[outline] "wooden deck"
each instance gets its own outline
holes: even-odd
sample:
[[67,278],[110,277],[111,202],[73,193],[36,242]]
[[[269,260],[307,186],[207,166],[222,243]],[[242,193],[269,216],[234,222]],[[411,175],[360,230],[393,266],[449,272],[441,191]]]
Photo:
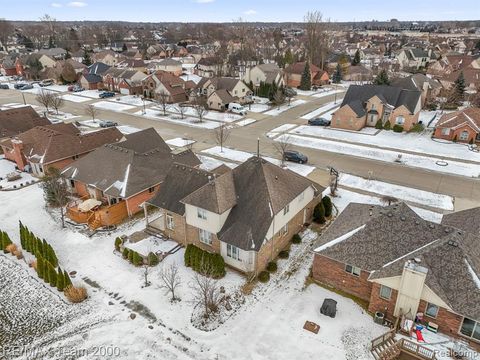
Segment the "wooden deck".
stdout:
[[371,352],[376,360],[410,360],[414,359],[425,360],[435,360],[437,359],[434,351],[424,346],[405,339],[395,340],[395,331],[392,330],[371,341]]
[[67,208],[67,217],[77,223],[88,225],[90,229],[95,230],[102,227],[108,226],[117,225],[124,221],[128,217],[128,213],[125,200],[117,203],[118,204],[102,206],[97,209],[86,212],[79,211],[78,204],[74,204],[68,207]]

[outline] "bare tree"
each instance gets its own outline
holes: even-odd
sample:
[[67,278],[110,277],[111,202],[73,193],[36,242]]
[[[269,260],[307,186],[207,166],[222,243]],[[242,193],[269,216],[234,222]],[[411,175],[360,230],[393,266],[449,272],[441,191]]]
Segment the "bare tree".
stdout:
[[15,29],[13,25],[9,21],[2,19],[0,19],[0,49],[1,51],[3,46],[3,50],[7,51],[7,46],[9,38],[14,32]]
[[166,92],[165,91],[161,91],[157,96],[157,101],[159,105],[162,109],[164,117],[166,115],[166,111],[169,104],[170,95]]
[[160,274],[160,278],[163,283],[159,287],[166,289],[167,293],[171,293],[171,302],[175,301],[180,299],[176,295],[176,290],[181,284],[181,280],[177,263],[172,263],[171,265],[162,267]]
[[223,154],[223,147],[226,142],[227,142],[230,136],[231,132],[230,130],[224,122],[220,126],[215,129],[215,137],[216,143],[221,147],[221,151]]
[[51,101],[51,105],[56,111],[57,116],[60,108],[64,106],[64,100],[59,93],[55,93],[52,98]]
[[304,18],[305,26],[305,46],[307,53],[307,58],[311,64],[319,65],[323,69],[325,63],[325,59],[328,51],[328,38],[326,22],[324,22],[322,13],[318,11],[311,11],[306,14]]
[[274,142],[274,146],[277,152],[281,158],[281,165],[283,166],[285,163],[285,153],[290,150],[291,146],[291,140],[289,135],[285,134],[283,134],[277,139],[279,140]]
[[151,285],[151,283],[148,279],[149,271],[149,266],[148,264],[144,266],[144,287],[147,287]]
[[51,107],[54,96],[55,96],[53,92],[43,89],[35,96],[36,101],[45,107],[47,112],[49,111],[49,107]]
[[202,307],[204,312],[204,317],[208,319],[213,313],[217,312],[220,304],[221,299],[221,295],[220,288],[217,281],[212,276],[213,272],[211,268],[204,266],[201,273],[196,273],[194,274],[192,287],[194,299],[193,300],[194,304]]
[[186,111],[187,111],[187,107],[182,104],[179,104],[174,107],[175,111],[179,113],[181,117],[182,121],[184,119]]
[[207,113],[207,111],[208,113],[206,100],[202,97],[197,97],[193,103],[192,106],[195,111],[195,113],[199,119],[199,122],[202,122],[204,117]]
[[65,227],[64,214],[64,209],[68,203],[68,188],[65,180],[63,176],[58,168],[51,167],[45,172],[45,176],[40,180],[42,181],[41,186],[44,192],[44,197],[48,205],[58,207],[60,208],[62,227]]
[[90,104],[86,106],[85,110],[85,114],[91,117],[94,122],[97,117],[99,113],[99,110],[92,104]]
[[285,101],[285,96],[281,90],[278,90],[274,93],[273,98],[273,102],[279,109],[281,104],[282,105]]

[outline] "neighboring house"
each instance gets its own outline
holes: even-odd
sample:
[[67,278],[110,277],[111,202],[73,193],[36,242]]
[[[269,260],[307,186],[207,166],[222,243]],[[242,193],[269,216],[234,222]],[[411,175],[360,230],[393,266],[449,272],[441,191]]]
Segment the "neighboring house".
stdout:
[[209,107],[216,110],[225,110],[230,102],[236,102],[243,104],[251,102],[252,91],[248,87],[242,80],[234,78],[220,77],[216,77],[212,78],[203,78],[196,86],[196,91],[198,96],[205,96]]
[[123,135],[115,128],[104,129],[81,135],[80,131],[72,124],[61,123],[42,126],[37,126],[10,139],[6,139],[0,142],[5,158],[12,161],[16,162],[18,168],[23,171],[30,171],[36,176],[40,177],[45,175],[45,171],[50,167],[62,169],[80,157],[85,155],[98,147],[108,143],[119,141]]
[[23,72],[17,73],[16,61],[18,58],[18,56],[12,55],[7,55],[2,61],[0,67],[0,73],[6,76],[10,76],[21,75],[22,73]]
[[142,82],[143,96],[147,98],[158,99],[159,95],[163,93],[168,94],[168,103],[179,103],[188,101],[192,90],[193,90],[196,84],[191,81],[186,81],[179,77],[164,71],[159,71],[147,76]]
[[441,83],[437,80],[420,73],[417,73],[404,78],[396,79],[391,82],[391,85],[405,89],[412,90],[417,90],[422,92],[422,106],[424,106],[426,102],[432,101],[438,96],[443,88]]
[[114,66],[125,59],[125,56],[115,52],[111,50],[104,50],[99,52],[92,55],[92,59],[96,62],[101,62],[109,66]]
[[[292,64],[285,68],[284,73],[285,82],[288,87],[296,87],[300,86],[301,78],[305,68],[305,62],[297,62]],[[328,84],[329,80],[328,72],[322,70],[313,64],[309,64],[310,71],[311,77],[311,84],[319,86],[323,85]]]
[[140,71],[136,70],[132,70],[112,67],[103,73],[102,78],[103,86],[111,91],[120,92],[123,94],[130,94],[130,95],[142,93],[142,82],[147,76],[146,74]]
[[0,110],[0,140],[18,135],[31,129],[37,126],[42,126],[51,125],[51,122],[45,117],[40,116],[31,106],[27,106],[23,107],[15,108],[12,109]]
[[[103,226],[115,225],[142,210],[142,204],[156,194],[173,163],[192,166],[197,166],[201,163],[191,150],[182,149],[178,150],[172,150],[152,127],[126,136],[122,141],[101,146],[86,156],[74,162],[64,169],[63,174],[68,180],[72,192],[81,198],[68,206],[67,215],[73,220],[80,223],[86,223],[93,229]],[[78,205],[88,199],[92,199],[97,201],[94,211],[82,212]]]
[[476,143],[480,142],[480,108],[468,108],[466,109],[444,114],[439,120],[435,126],[434,137],[436,138],[467,143]]
[[171,170],[157,196],[147,203],[160,209],[160,216],[150,221],[147,216],[148,228],[159,231],[184,245],[193,244],[209,252],[221,254],[227,265],[246,273],[257,273],[265,268],[268,262],[274,260],[280,251],[288,245],[292,236],[300,231],[306,222],[310,222],[315,205],[321,200],[322,187],[288,169],[281,168],[259,157],[252,157],[232,170],[224,169],[217,174],[175,165]]
[[440,77],[440,81],[445,89],[451,89],[454,85],[455,82],[463,72],[464,77],[466,86],[466,90],[472,92],[477,92],[480,87],[480,68],[474,68],[473,66],[469,66],[463,69],[455,71],[448,74],[444,74],[444,75]]
[[358,65],[354,66],[350,66],[348,69],[347,73],[343,75],[343,80],[350,81],[359,81],[357,82],[371,81],[373,78],[373,71],[369,68],[364,67],[366,66],[361,65]]
[[95,90],[102,89],[103,87],[103,80],[101,76],[96,74],[90,73],[85,73],[80,76],[79,81],[78,81],[83,88],[89,90]]
[[351,85],[347,90],[340,108],[333,113],[331,124],[332,128],[339,128],[349,130],[360,130],[366,126],[374,127],[380,119],[383,126],[388,121],[392,127],[395,125],[401,125],[406,132],[411,129],[414,125],[418,123],[419,114],[422,107],[420,91],[408,90],[397,87],[384,85]]
[[[367,302],[369,313],[381,312],[393,324],[397,318],[405,317],[413,321],[417,313],[423,313],[425,323],[434,326],[438,326],[438,330],[452,336],[461,338],[480,348],[480,254],[478,226],[475,234],[459,228],[446,225],[449,221],[449,215],[441,225],[424,220],[405,204],[400,203],[385,207],[374,205],[351,203],[347,207],[318,239],[314,253],[314,260],[312,272],[314,280]],[[472,223],[470,213],[466,213],[461,216],[470,228]],[[453,214],[450,220],[458,225],[458,215]]]
[[409,49],[403,49],[398,53],[397,58],[399,62],[401,69],[415,69],[424,68],[431,62],[436,60],[434,54],[431,50],[426,50],[419,48],[413,48]]
[[56,60],[62,60],[66,58],[67,52],[65,49],[61,48],[51,48],[47,49],[42,49],[38,51],[38,54],[45,55],[52,58]]
[[223,59],[216,57],[204,57],[199,60],[194,69],[194,73],[202,77],[208,78],[212,78],[217,76],[221,76],[226,73],[226,68]]
[[159,60],[161,61],[150,62],[147,68],[148,68],[149,72],[162,71],[164,71],[172,74],[176,76],[178,76],[182,75],[183,71],[181,62],[170,58],[166,58],[168,59]]
[[283,76],[282,71],[277,64],[273,63],[267,64],[261,64],[256,66],[252,68],[248,68],[245,76],[243,80],[247,84],[251,82],[253,85],[258,87],[262,83],[273,85],[280,87],[284,86],[285,82]]
[[89,68],[87,70],[88,73],[97,75],[101,76],[112,67],[102,62],[96,62],[87,67]]
[[118,63],[116,66],[119,69],[125,69],[146,73],[146,66],[145,62],[141,59],[138,59],[128,58]]

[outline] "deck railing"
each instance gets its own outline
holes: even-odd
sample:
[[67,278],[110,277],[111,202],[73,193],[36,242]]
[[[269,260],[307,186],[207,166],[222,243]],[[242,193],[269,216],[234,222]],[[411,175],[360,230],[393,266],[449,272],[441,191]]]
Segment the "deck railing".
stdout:
[[406,339],[402,339],[397,342],[397,343],[402,351],[404,351],[410,353],[419,357],[422,359],[436,360],[436,358],[435,351],[419,344],[417,344],[413,342]]

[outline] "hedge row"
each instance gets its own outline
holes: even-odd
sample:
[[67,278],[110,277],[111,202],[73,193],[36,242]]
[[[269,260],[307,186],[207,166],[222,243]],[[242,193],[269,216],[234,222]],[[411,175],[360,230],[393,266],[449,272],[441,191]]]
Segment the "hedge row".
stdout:
[[128,259],[129,262],[136,266],[140,266],[143,265],[143,257],[137,252],[133,250],[126,248],[124,248],[122,255],[124,259]]
[[37,253],[43,258],[49,262],[54,268],[58,267],[58,259],[56,254],[51,245],[47,243],[45,239],[42,240],[34,235],[26,226],[19,222],[20,236],[21,245],[24,250],[28,252],[37,257]]
[[9,236],[6,232],[0,231],[0,250],[3,250],[4,253],[8,253],[7,248],[12,242]]
[[226,275],[225,267],[225,263],[223,258],[220,254],[210,253],[201,249],[193,244],[189,244],[186,249],[184,257],[185,265],[188,267],[190,267],[197,272],[202,273],[208,272],[211,276],[215,278],[220,278]]

